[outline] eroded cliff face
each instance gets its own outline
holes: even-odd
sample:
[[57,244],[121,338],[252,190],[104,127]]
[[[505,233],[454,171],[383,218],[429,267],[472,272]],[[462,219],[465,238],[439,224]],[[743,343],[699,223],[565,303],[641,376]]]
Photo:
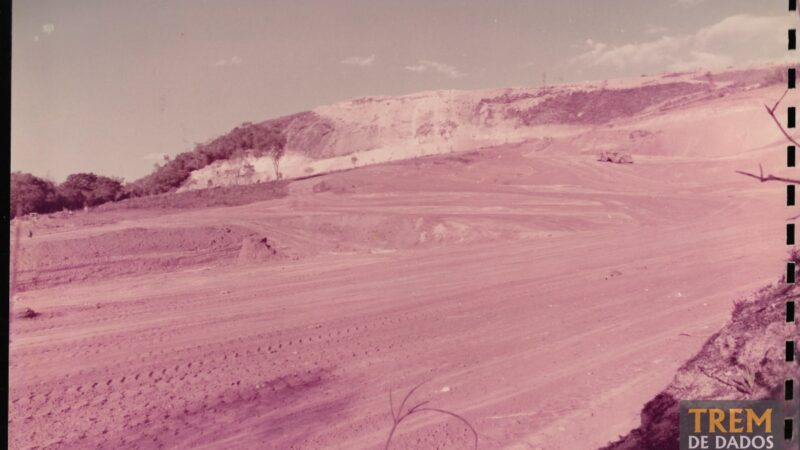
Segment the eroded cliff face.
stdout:
[[[661,141],[657,133],[637,136],[634,124],[643,121],[659,121],[668,111],[670,118],[664,124],[668,128],[681,120],[674,110],[683,109],[688,123],[698,126],[693,113],[708,116],[707,105],[720,99],[779,84],[774,75],[775,67],[720,73],[713,84],[700,74],[690,73],[600,83],[538,88],[515,88],[474,91],[436,91],[396,97],[365,97],[266,121],[282,130],[287,139],[286,152],[276,168],[271,158],[250,156],[216,162],[192,173],[181,190],[269,181],[278,178],[300,178],[322,173],[430,155],[471,150],[482,147],[544,139],[571,139],[585,150],[617,150],[620,128],[624,138],[638,139],[647,152],[657,152],[658,145],[696,147],[702,142],[682,142],[671,137]],[[718,127],[721,133],[733,131],[732,139],[748,139],[735,131]],[[685,130],[678,130],[677,136],[686,136]],[[680,148],[671,148],[670,153],[681,152]]]

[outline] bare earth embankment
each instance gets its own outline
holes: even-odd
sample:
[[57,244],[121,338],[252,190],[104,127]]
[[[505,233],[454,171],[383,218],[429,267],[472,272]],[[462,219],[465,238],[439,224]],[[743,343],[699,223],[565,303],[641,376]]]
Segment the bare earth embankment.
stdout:
[[[668,384],[675,372],[729,318],[733,301],[774,280],[786,257],[779,230],[787,214],[780,186],[753,182],[733,173],[761,162],[779,168],[781,142],[759,104],[781,92],[774,87],[744,92],[667,113],[596,128],[593,134],[519,143],[364,167],[293,182],[264,201],[229,206],[112,208],[20,224],[19,280],[24,289],[13,301],[14,312],[30,307],[41,315],[12,321],[10,448],[381,448],[392,425],[388,393],[393,390],[395,403],[413,386],[428,379],[414,399],[463,415],[478,430],[481,448],[597,449],[638,425],[640,407]],[[462,423],[441,414],[418,414],[398,428],[392,448],[468,448],[471,436]],[[598,163],[593,138],[633,150],[634,164]],[[748,141],[749,126],[768,131],[758,145]],[[716,120],[724,132],[703,133]]]

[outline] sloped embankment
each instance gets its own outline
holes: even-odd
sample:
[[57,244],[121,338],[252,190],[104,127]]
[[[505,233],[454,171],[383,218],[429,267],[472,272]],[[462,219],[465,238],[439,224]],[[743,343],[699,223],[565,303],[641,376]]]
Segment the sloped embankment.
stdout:
[[[699,73],[672,74],[631,81],[556,86],[465,91],[431,91],[401,96],[363,97],[261,122],[257,126],[281,131],[286,140],[285,152],[277,166],[269,155],[246,151],[175,169],[185,176],[180,182],[179,191],[306,177],[423,156],[473,150],[477,148],[543,138],[553,138],[583,135],[606,138],[608,132],[616,133],[625,122],[655,119],[680,109],[690,111],[689,115],[707,113],[697,110],[726,98],[737,100],[749,97],[752,91],[786,84],[774,73],[786,71],[775,67],[766,67],[745,71],[729,71],[717,74],[724,82],[713,83]],[[664,145],[672,152],[685,153],[704,145],[697,142],[679,145],[685,141],[666,136]],[[241,141],[241,129],[237,128],[214,141]],[[716,140],[720,134],[737,135],[725,121],[719,127],[723,133],[703,132]],[[179,161],[197,159],[189,152],[166,165],[180,165]],[[650,148],[654,146],[638,144],[636,153],[642,153],[639,147]],[[694,140],[697,133],[680,132]],[[692,119],[689,126],[696,127],[697,119]],[[737,108],[725,107],[729,112]]]
[[[785,362],[785,340],[796,338],[800,332],[797,322],[786,323],[786,300],[800,294],[800,288],[795,284],[787,284],[783,276],[778,283],[762,288],[747,299],[736,303],[731,319],[720,331],[709,338],[697,355],[685,363],[678,371],[670,385],[644,406],[641,415],[641,425],[619,440],[607,446],[602,450],[632,450],[636,449],[671,450],[679,448],[678,407],[680,400],[699,400],[704,399],[729,400],[782,399],[784,382],[788,378],[797,378],[800,373],[799,364]],[[796,249],[790,255],[800,268],[800,250]],[[786,414],[796,413],[797,401]]]
[[248,230],[236,227],[195,226],[191,227],[136,227],[110,230],[89,234],[58,236],[51,238],[26,239],[20,249],[18,259],[17,289],[26,290],[80,281],[177,269],[202,264],[208,264],[234,260],[242,245],[243,240],[252,233]]

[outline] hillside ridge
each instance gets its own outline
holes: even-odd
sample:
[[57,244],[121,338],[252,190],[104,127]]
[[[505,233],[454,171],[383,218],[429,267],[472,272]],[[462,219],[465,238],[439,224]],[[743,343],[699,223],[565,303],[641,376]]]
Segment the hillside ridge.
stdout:
[[575,135],[633,118],[644,118],[737,93],[781,83],[783,71],[779,67],[769,66],[743,70],[730,70],[713,74],[696,72],[676,73],[635,79],[530,88],[519,87],[468,91],[444,90],[423,92],[400,96],[366,96],[259,122],[255,125],[280,130],[286,138],[286,148],[277,173],[269,157],[247,152],[211,162],[190,172],[177,188],[180,191],[269,181],[284,177],[294,179],[317,174],[430,155],[466,151],[482,147]]

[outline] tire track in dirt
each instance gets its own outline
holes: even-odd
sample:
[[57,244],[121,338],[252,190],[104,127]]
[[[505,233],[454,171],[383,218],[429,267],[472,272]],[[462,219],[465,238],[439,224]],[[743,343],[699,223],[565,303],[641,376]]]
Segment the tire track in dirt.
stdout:
[[[695,344],[676,337],[684,328],[703,329],[725,318],[733,292],[774,274],[765,262],[781,259],[783,248],[771,249],[762,217],[783,215],[783,209],[750,201],[746,218],[726,191],[682,193],[683,181],[670,184],[647,174],[653,167],[643,164],[639,175],[585,163],[561,180],[550,169],[568,169],[573,160],[532,167],[512,185],[503,185],[510,167],[481,166],[482,176],[501,180],[490,187],[457,179],[447,192],[424,195],[423,183],[439,183],[435,176],[401,192],[311,196],[293,206],[292,199],[244,206],[183,212],[113,225],[121,229],[133,226],[229,225],[263,234],[311,256],[264,265],[231,265],[86,281],[23,293],[23,303],[43,313],[39,318],[12,322],[10,448],[330,448],[371,448],[382,443],[389,429],[388,392],[400,396],[423,379],[431,379],[417,399],[464,415],[477,427],[488,448],[503,447],[545,426],[544,406],[556,415],[580,409],[581,396],[588,404],[603,405],[603,393],[622,388],[628,370],[652,375],[637,385],[642,398],[649,398]],[[370,219],[390,217],[448,217],[493,232],[501,222],[528,229],[535,238],[482,240],[400,248],[394,253],[327,254],[326,236],[311,229],[286,229],[298,215],[349,216],[347,224],[362,220],[357,211],[367,211]],[[468,436],[459,423],[431,414],[404,425],[396,437],[397,448],[431,447],[462,448]],[[642,406],[632,397],[597,421],[622,421]],[[654,344],[661,343],[662,363],[642,364],[642,356]],[[537,185],[534,175],[552,177],[558,186]],[[566,231],[551,238],[541,233],[561,224]],[[613,187],[621,178],[642,188]],[[382,175],[373,186],[400,182]],[[520,167],[533,160],[509,159],[505,163]],[[579,187],[576,182],[595,173],[601,174]],[[77,235],[91,236],[96,230],[82,230]],[[621,275],[606,279],[616,269]]]

